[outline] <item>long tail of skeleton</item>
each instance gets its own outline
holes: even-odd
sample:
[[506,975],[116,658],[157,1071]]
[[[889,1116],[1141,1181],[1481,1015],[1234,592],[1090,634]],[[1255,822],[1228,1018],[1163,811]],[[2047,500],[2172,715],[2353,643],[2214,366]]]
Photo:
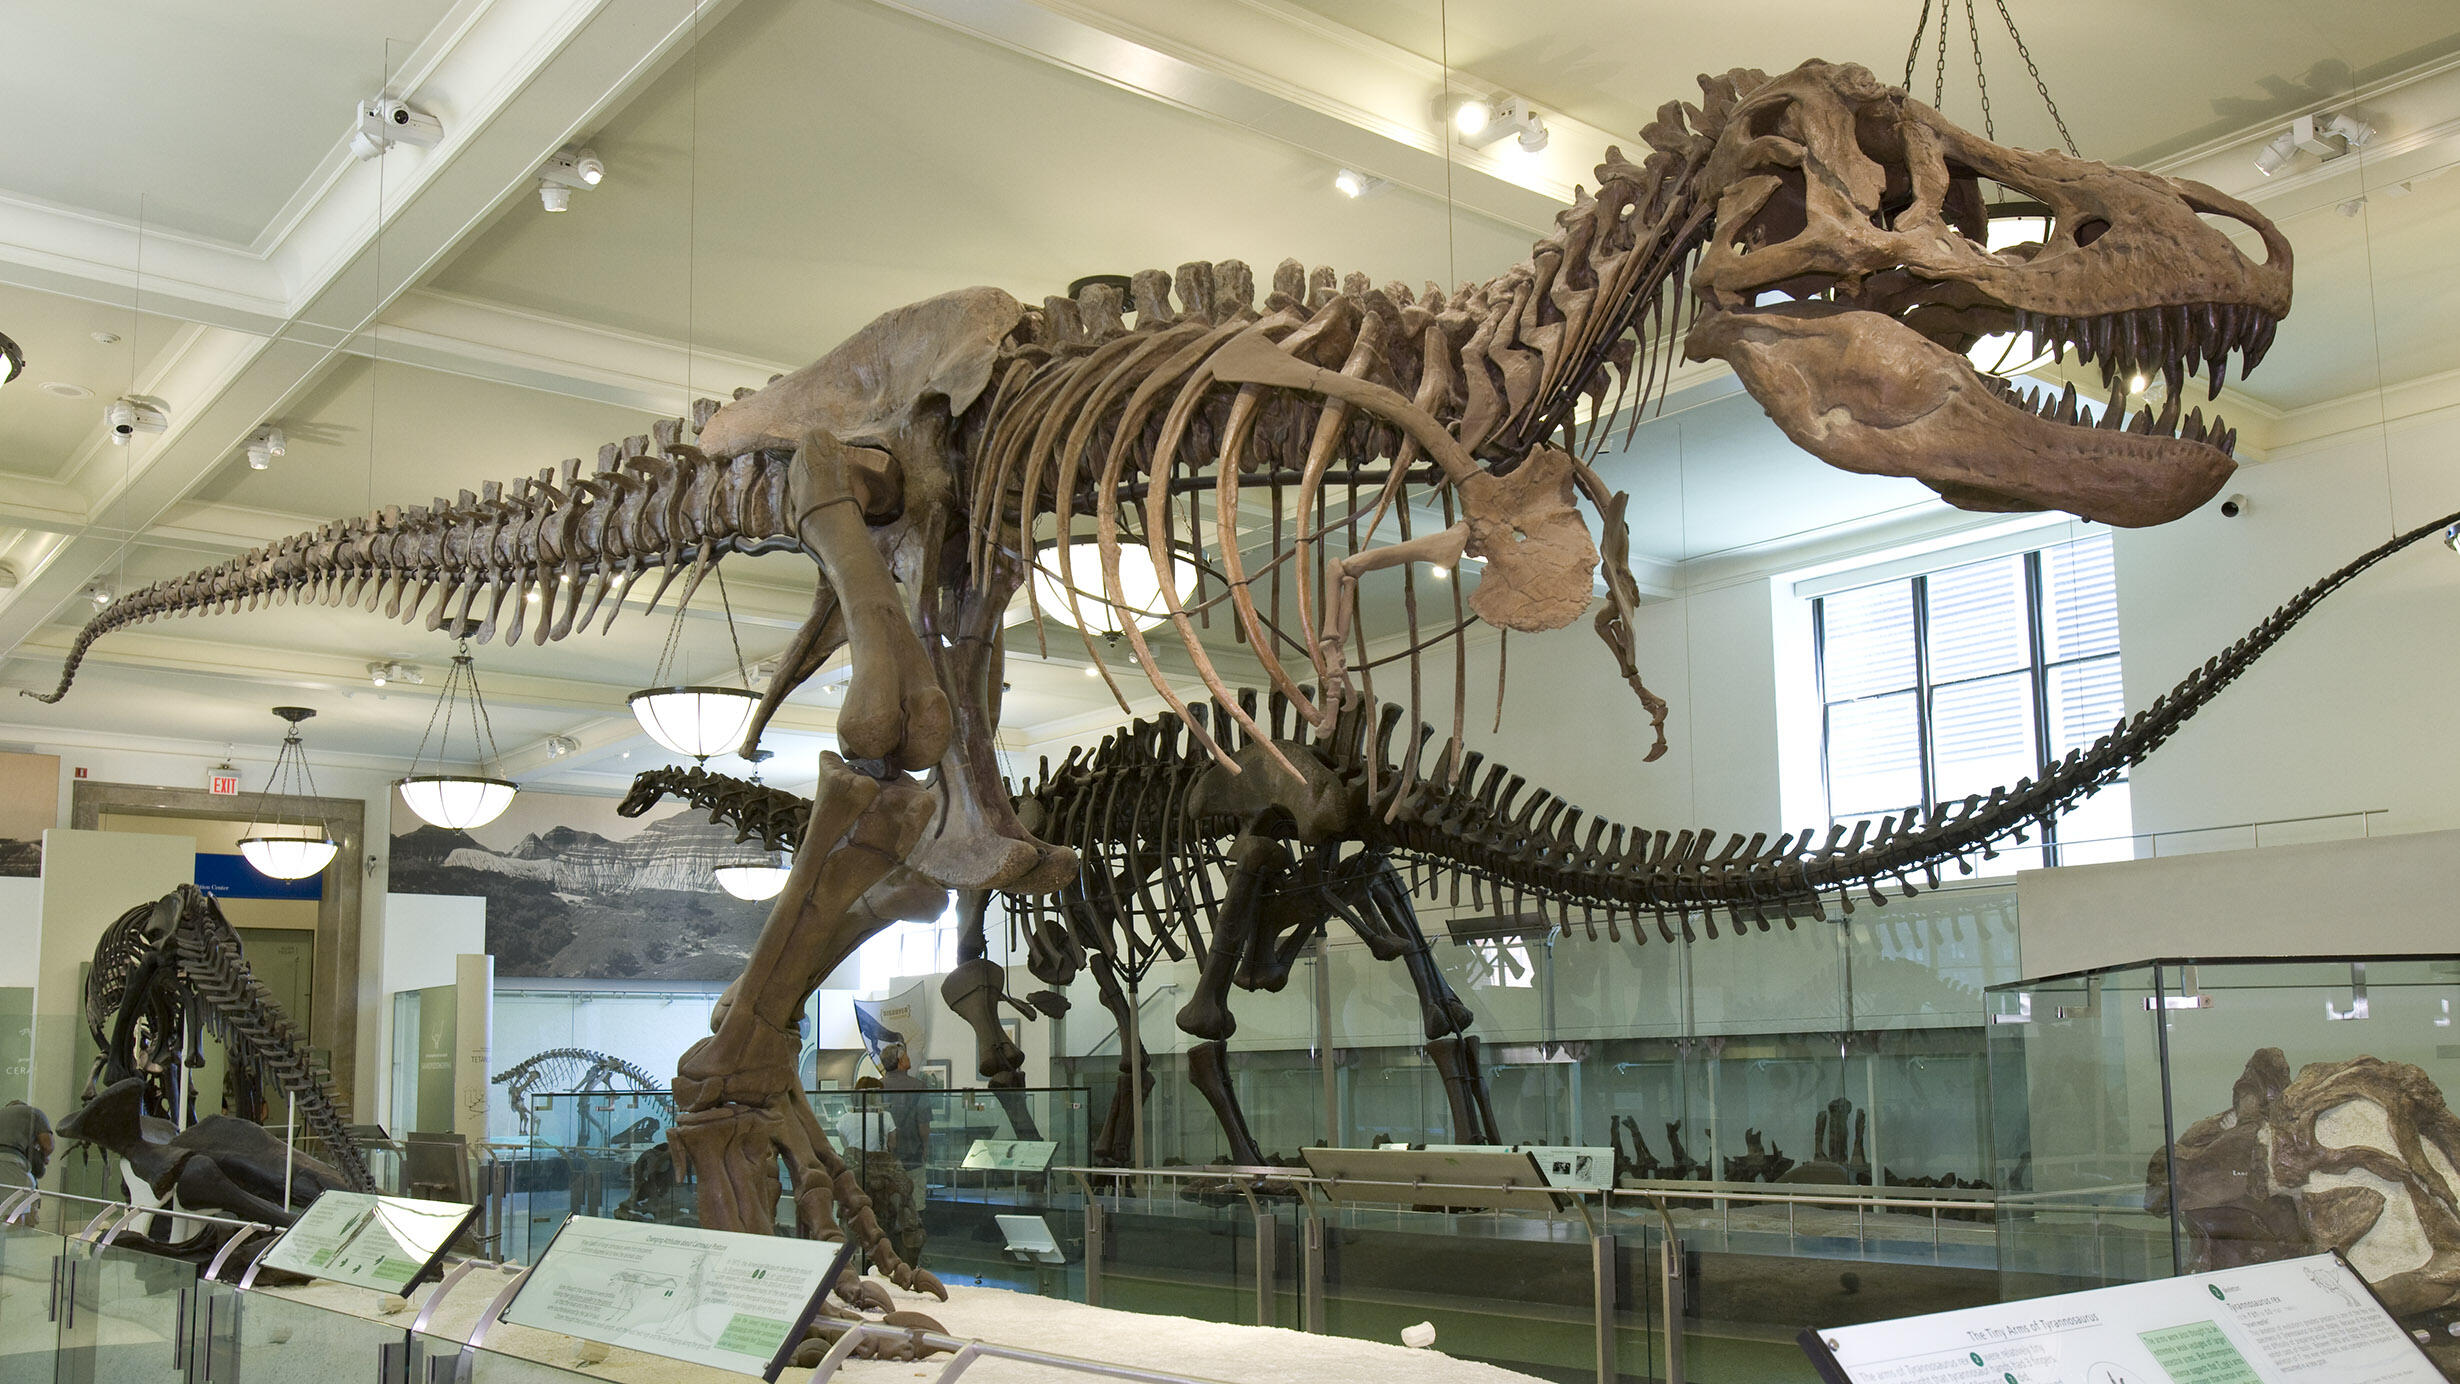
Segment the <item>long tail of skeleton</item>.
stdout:
[[[2373,565],[2460,522],[2456,513],[2398,536],[2315,582],[2144,709],[2031,779],[1952,803],[1917,804],[1878,820],[1782,835],[1650,830],[1590,817],[1552,793],[1471,752],[1452,783],[1410,773],[1438,736],[1423,722],[1395,759],[1395,739],[1407,719],[1404,708],[1355,694],[1340,706],[1332,733],[1319,734],[1276,693],[1261,708],[1250,691],[1236,718],[1223,707],[1198,707],[1222,747],[1239,750],[1237,725],[1260,724],[1291,753],[1309,752],[1366,796],[1389,827],[1392,848],[1428,887],[1447,885],[1518,916],[1533,908],[1594,935],[1600,914],[1618,941],[1620,920],[1653,921],[1664,940],[1692,939],[1694,915],[1713,939],[1722,912],[1737,933],[1826,916],[1831,899],[1850,914],[1858,891],[1875,905],[1937,887],[1950,866],[1964,873],[2140,764],[2323,601]],[[1155,767],[1204,761],[1207,752],[1170,717],[1130,727],[1043,770],[1026,791],[1044,796],[1052,819],[1101,832],[1148,832],[1150,813],[1119,819],[1103,805],[1160,799],[1165,817],[1178,818],[1169,793],[1150,787]],[[1171,910],[1132,898],[1115,898],[1114,909],[1142,908],[1165,926]],[[1056,905],[1047,897],[1011,898],[1011,910],[1038,915]],[[1054,839],[1096,859],[1095,845],[1063,830]]]
[[126,593],[92,618],[73,643],[56,688],[48,694],[24,693],[50,704],[64,697],[94,641],[113,631],[164,617],[253,609],[283,601],[361,607],[432,628],[475,626],[474,638],[517,641],[525,631],[540,644],[588,627],[601,611],[610,625],[634,583],[651,568],[664,574],[643,610],[652,610],[679,577],[686,602],[722,554],[797,548],[785,511],[788,461],[782,452],[706,457],[685,440],[721,405],[702,399],[691,420],[660,421],[651,432],[602,448],[593,471],[576,458],[509,485],[495,483],[423,506],[391,507],[288,538],[203,570]]

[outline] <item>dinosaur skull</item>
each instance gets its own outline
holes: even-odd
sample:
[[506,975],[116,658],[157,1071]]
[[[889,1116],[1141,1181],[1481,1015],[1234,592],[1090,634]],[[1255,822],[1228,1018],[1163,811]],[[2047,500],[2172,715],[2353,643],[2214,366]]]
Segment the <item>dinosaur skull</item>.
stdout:
[[[1722,358],[1794,442],[1840,469],[1917,478],[1959,507],[1986,510],[2058,509],[2116,525],[2146,525],[2177,518],[2215,494],[2232,471],[2233,431],[2183,410],[2185,376],[2205,366],[2216,397],[2232,349],[2253,366],[2291,302],[2291,251],[2277,229],[2253,209],[2204,185],[2040,151],[2014,150],[1975,136],[1857,66],[1812,62],[1771,81],[1737,73],[1738,100],[1704,117],[1713,138],[1698,185],[1715,203],[1713,226],[1691,282],[1699,310],[1685,347],[1692,359]],[[2078,409],[2074,391],[2032,399],[1972,367],[1964,352],[1984,335],[2018,331],[2099,367],[2116,392],[2098,423]],[[1987,250],[1987,194],[2028,198],[2050,209],[2045,241]],[[2126,381],[2134,373],[2166,381],[2166,402],[2125,416]],[[2262,239],[2264,263],[2244,255],[2203,213],[2241,221]]]

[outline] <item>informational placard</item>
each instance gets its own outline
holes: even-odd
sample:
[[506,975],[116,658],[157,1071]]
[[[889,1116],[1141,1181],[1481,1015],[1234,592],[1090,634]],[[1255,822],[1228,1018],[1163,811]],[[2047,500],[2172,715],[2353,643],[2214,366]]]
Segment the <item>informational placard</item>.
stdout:
[[[1613,1149],[1605,1146],[1554,1146],[1516,1143],[1503,1147],[1509,1151],[1529,1153],[1535,1160],[1551,1187],[1569,1190],[1603,1190],[1611,1185],[1613,1172]],[[1498,1146],[1488,1145],[1427,1144],[1423,1147],[1430,1152],[1491,1152]]]
[[1800,1342],[1829,1384],[2444,1384],[2444,1377],[2388,1313],[2367,1284],[2337,1256],[2330,1254],[1879,1323],[1804,1332]]
[[395,1294],[403,1293],[432,1273],[439,1258],[477,1214],[476,1206],[335,1190],[322,1193],[261,1259],[268,1267]]
[[1052,1141],[976,1139],[959,1166],[964,1169],[996,1171],[1045,1172],[1055,1157],[1057,1145]]
[[567,1220],[519,1288],[500,1320],[773,1380],[854,1249],[851,1242],[818,1241],[576,1216]]

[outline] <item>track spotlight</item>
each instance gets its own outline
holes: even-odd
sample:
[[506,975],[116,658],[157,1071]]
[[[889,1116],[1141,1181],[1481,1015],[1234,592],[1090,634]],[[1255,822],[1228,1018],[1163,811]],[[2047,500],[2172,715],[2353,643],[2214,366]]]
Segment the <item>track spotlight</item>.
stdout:
[[2268,177],[2275,175],[2302,151],[2326,162],[2337,159],[2370,142],[2377,132],[2372,125],[2348,113],[2298,116],[2288,129],[2266,145],[2255,157],[2257,170]]
[[1344,196],[1355,199],[1372,196],[1384,190],[1388,185],[1387,180],[1358,172],[1348,168],[1341,168],[1336,174],[1333,180],[1334,187]]
[[123,396],[106,406],[106,421],[110,429],[111,441],[116,445],[126,445],[137,432],[160,433],[167,429],[167,416],[159,409],[146,401],[130,396]]
[[95,608],[100,609],[108,606],[114,598],[113,593],[107,585],[96,583],[87,588],[84,594],[86,598]]
[[549,758],[561,758],[576,752],[580,749],[580,742],[572,736],[559,734],[548,737],[544,746],[545,752]]
[[267,426],[252,434],[244,446],[249,469],[262,471],[268,469],[273,458],[285,455],[287,444],[285,434],[277,427]]
[[350,146],[355,157],[362,161],[374,159],[396,145],[405,144],[430,148],[441,141],[442,125],[435,117],[416,110],[400,99],[377,97],[361,100],[356,106],[356,125]]
[[2296,151],[2296,141],[2293,134],[2285,132],[2263,148],[2257,155],[2254,162],[2257,169],[2262,175],[2269,177],[2275,174],[2293,158]]
[[405,664],[396,660],[370,661],[366,667],[372,685],[380,689],[392,683],[424,685],[424,671],[415,665]]
[[550,213],[568,210],[570,191],[585,190],[599,186],[605,175],[604,163],[590,149],[569,147],[554,154],[540,170],[539,192],[543,208]]
[[1452,125],[1459,141],[1471,148],[1482,148],[1513,135],[1522,151],[1536,153],[1547,147],[1549,133],[1542,120],[1522,97],[1500,96],[1490,100],[1472,98],[1462,101],[1452,112]]

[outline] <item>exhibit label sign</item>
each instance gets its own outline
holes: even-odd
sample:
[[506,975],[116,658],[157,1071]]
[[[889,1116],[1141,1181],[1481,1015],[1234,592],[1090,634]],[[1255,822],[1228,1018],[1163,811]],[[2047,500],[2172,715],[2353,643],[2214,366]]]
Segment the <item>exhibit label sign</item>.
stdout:
[[2444,1377],[2383,1307],[2364,1280],[2335,1255],[2325,1255],[1886,1322],[1803,1332],[1801,1343],[1829,1384],[2443,1384]]
[[[1603,1190],[1612,1185],[1613,1149],[1607,1146],[1561,1146],[1515,1143],[1503,1147],[1511,1151],[1529,1153],[1536,1161],[1551,1187],[1569,1190]],[[1423,1146],[1429,1152],[1490,1152],[1498,1146],[1431,1143]],[[1388,1145],[1404,1149],[1408,1145]]]
[[568,1219],[518,1289],[501,1320],[735,1372],[775,1378],[852,1251],[851,1242],[815,1241],[578,1216]]
[[336,1190],[323,1192],[262,1258],[263,1266],[400,1295],[428,1275],[445,1250],[476,1215],[476,1206]]
[[1029,1172],[1042,1172],[1047,1170],[1055,1155],[1057,1144],[1051,1141],[977,1139],[973,1143],[959,1166],[963,1169]]

